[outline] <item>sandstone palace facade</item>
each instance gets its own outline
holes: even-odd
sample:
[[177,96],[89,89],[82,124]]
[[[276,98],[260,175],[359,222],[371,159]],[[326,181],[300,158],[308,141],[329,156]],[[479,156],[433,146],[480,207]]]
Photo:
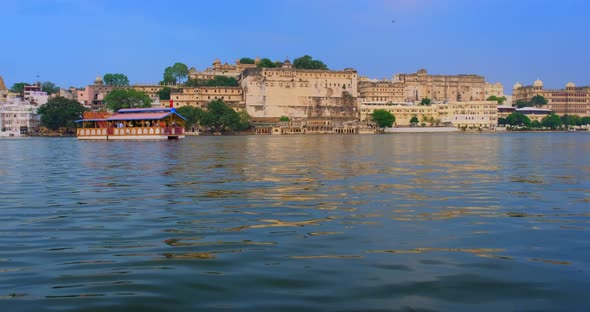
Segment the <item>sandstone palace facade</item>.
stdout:
[[549,109],[558,115],[577,115],[582,117],[586,116],[590,116],[590,86],[576,87],[573,82],[568,82],[564,89],[544,89],[542,80],[536,80],[533,85],[527,86],[517,83],[513,86],[513,101],[515,102],[519,100],[530,101],[534,96],[539,95],[543,96],[547,100],[547,104],[545,108]]
[[322,118],[354,120],[358,118],[357,109],[357,82],[358,76],[355,69],[346,69],[341,71],[333,70],[306,70],[293,68],[290,62],[286,59],[281,68],[254,68],[245,70],[240,77],[241,86],[243,90],[246,110],[255,119],[274,119],[283,116],[291,118]]
[[425,69],[421,69],[415,73],[409,74],[400,73],[394,76],[392,80],[387,80],[373,81],[366,79],[360,79],[359,86],[359,95],[363,102],[373,103],[402,102],[420,102],[424,97],[436,102],[443,102],[480,101],[486,100],[489,96],[503,96],[503,86],[499,83],[492,84],[486,81],[483,76],[475,75],[429,75]]

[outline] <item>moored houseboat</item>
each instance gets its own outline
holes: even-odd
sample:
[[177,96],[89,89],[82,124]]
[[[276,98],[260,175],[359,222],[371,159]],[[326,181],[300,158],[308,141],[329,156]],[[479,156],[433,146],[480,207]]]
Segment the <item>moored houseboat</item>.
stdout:
[[176,112],[174,108],[134,108],[130,109],[121,109],[117,113],[97,112],[84,112],[84,119],[75,121],[79,124],[77,130],[77,138],[83,140],[156,140],[181,139],[185,137],[184,128],[186,119]]

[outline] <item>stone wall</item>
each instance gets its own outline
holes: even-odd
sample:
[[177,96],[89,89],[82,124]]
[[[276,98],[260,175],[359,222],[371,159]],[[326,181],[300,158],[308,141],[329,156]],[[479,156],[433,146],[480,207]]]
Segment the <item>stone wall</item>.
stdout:
[[259,69],[246,70],[241,80],[241,85],[243,89],[246,108],[249,114],[255,118],[276,118],[282,116],[293,118],[327,118],[356,119],[357,74],[355,70],[336,71],[320,70],[302,70],[287,68]]

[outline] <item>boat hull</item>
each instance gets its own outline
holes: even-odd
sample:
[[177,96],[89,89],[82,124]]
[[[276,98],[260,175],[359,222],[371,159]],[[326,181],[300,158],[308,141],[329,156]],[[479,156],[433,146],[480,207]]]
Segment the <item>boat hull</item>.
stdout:
[[77,138],[80,140],[157,140],[180,139],[185,138],[184,129],[177,127],[140,127],[136,128],[81,128],[77,129]]

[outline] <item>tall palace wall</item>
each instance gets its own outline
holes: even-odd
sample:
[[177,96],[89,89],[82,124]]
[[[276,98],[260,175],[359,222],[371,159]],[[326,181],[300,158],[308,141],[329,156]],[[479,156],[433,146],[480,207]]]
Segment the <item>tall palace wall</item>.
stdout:
[[357,72],[353,69],[347,69],[342,71],[320,70],[303,70],[283,67],[283,68],[246,69],[242,75],[241,84],[244,91],[246,109],[253,118],[277,118],[283,116],[294,118],[321,118],[358,119],[356,104],[358,94],[357,87]]

